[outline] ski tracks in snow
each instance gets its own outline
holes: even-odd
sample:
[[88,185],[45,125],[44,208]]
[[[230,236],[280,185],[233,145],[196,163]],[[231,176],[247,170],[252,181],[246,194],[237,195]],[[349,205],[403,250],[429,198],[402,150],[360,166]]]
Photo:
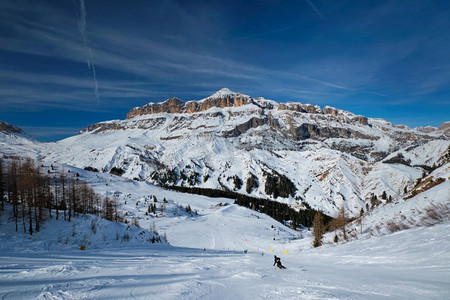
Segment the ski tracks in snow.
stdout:
[[370,240],[362,240],[336,246],[298,251],[298,243],[286,244],[290,255],[281,254],[286,270],[280,270],[273,267],[273,255],[264,255],[260,252],[250,251],[246,254],[232,251],[168,247],[126,248],[81,251],[71,250],[55,252],[50,251],[30,252],[0,251],[0,299],[236,299],[449,299],[450,294],[448,274],[449,268],[449,245],[447,241],[450,224],[441,224],[426,229],[418,228]]

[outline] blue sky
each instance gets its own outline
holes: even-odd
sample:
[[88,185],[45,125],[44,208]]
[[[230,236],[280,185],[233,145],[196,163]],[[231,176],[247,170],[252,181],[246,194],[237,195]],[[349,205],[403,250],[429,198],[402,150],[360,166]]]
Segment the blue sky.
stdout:
[[370,117],[383,118],[397,124],[403,124],[413,127],[430,125],[438,127],[442,122],[450,120],[450,1],[401,1],[391,0],[363,1],[307,0],[285,1],[213,1],[166,1],[58,0],[2,0],[0,4],[0,120],[19,126],[41,141],[52,141],[72,135],[88,125],[105,120],[123,119],[131,108],[177,96],[183,100],[201,99],[224,87],[256,97],[260,96],[282,102],[293,101],[332,106]]

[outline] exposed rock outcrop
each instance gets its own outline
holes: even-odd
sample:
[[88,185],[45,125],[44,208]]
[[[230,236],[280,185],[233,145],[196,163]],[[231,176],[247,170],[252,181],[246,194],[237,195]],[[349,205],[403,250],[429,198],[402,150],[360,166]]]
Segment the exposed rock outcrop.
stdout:
[[254,117],[252,118],[246,122],[237,126],[232,130],[224,133],[225,138],[226,137],[235,137],[240,135],[248,131],[249,129],[258,127],[269,123],[267,118],[262,119]]
[[91,125],[83,129],[80,134],[88,132],[97,133],[110,130],[123,130],[131,128],[144,129],[148,130],[152,130],[156,129],[164,124],[167,118],[161,117],[157,118],[145,119],[125,124],[125,123],[115,121],[109,122],[103,122]]
[[442,123],[440,127],[439,126],[439,130],[445,131],[450,130],[450,122],[448,121],[443,123]]
[[98,124],[94,124],[90,125],[82,130],[80,133],[80,134],[88,132],[100,133],[101,132],[109,130],[122,130],[126,129],[126,128],[124,124],[116,123],[96,123]]
[[171,113],[179,113],[184,112],[185,106],[183,101],[177,98],[171,98],[161,103],[150,103],[141,107],[136,107],[131,110],[127,115],[127,119],[130,119],[136,116],[151,114],[155,114],[164,112]]
[[354,121],[363,125],[369,125],[368,118],[364,116],[355,116],[357,117],[353,118]]
[[296,140],[315,139],[317,140],[331,138],[354,138],[359,139],[378,140],[379,138],[362,133],[348,128],[330,127],[320,127],[315,124],[309,124],[305,123],[297,127],[295,131],[293,139]]
[[305,104],[299,103],[290,102],[286,103],[280,103],[278,106],[278,110],[287,110],[305,113],[312,113],[314,114],[319,113],[323,113],[322,112],[319,106],[314,106],[310,104]]
[[338,114],[338,110],[335,108],[327,106],[326,105],[323,109],[324,114],[328,114],[333,116],[337,116]]
[[23,130],[17,127],[7,123],[0,121],[0,132],[7,133],[20,134],[24,134]]
[[450,122],[447,121],[447,122],[442,123],[439,129],[439,131],[440,131],[448,138],[450,138]]

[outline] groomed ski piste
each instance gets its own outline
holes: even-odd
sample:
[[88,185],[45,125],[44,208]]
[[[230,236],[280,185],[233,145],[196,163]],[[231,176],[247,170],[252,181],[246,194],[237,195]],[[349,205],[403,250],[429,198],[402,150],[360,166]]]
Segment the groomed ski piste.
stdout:
[[[14,232],[10,206],[0,214],[0,299],[450,299],[450,223],[448,219],[433,226],[416,227],[392,233],[379,231],[377,236],[369,227],[383,222],[382,218],[395,218],[395,210],[410,219],[420,219],[412,208],[429,198],[444,199],[434,205],[448,205],[449,180],[403,203],[392,204],[396,210],[380,207],[380,213],[372,212],[359,238],[345,243],[332,243],[330,237],[325,236],[323,247],[312,248],[312,232],[307,228],[301,231],[295,231],[265,215],[236,205],[229,199],[204,197],[173,192],[142,182],[136,182],[108,174],[93,173],[73,168],[71,172],[77,172],[101,194],[118,197],[121,211],[129,217],[138,217],[140,228],[111,222],[87,215],[73,218],[71,222],[64,221],[61,212],[58,222],[54,217],[47,221],[41,231],[32,235]],[[145,214],[148,204],[155,203],[153,196],[157,197],[157,210],[155,214]],[[275,254],[288,269],[281,270],[273,266]],[[151,243],[155,230],[160,234],[161,242]],[[189,214],[184,209],[188,204],[194,213]],[[381,210],[394,211],[391,217]],[[79,250],[83,244],[87,250]]]

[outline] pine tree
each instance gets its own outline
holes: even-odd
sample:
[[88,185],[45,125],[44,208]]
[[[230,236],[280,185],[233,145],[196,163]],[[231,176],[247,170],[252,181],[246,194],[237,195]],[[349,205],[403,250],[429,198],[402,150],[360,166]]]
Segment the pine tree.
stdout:
[[136,215],[132,220],[132,225],[136,227],[140,227],[139,220],[139,219]]
[[59,218],[59,197],[60,197],[59,193],[60,189],[59,187],[59,183],[57,179],[55,179],[54,186],[54,202],[53,206],[55,207],[56,213],[56,220],[60,219]]
[[75,181],[73,177],[70,180],[70,190],[68,200],[68,221],[71,222],[72,210],[74,210],[74,204],[76,196],[76,192]]
[[166,208],[166,204],[167,203],[163,202],[160,207],[162,217],[163,215],[164,217],[164,213]]
[[314,247],[318,247],[322,245],[322,237],[325,230],[323,222],[323,216],[321,212],[319,211],[317,211],[314,217],[313,223],[314,233],[314,240],[313,245]]
[[253,190],[258,188],[259,186],[258,180],[256,176],[254,174],[250,173],[250,175],[246,182],[246,192],[250,194]]
[[346,241],[347,239],[346,233],[346,229],[345,227],[348,221],[347,219],[345,207],[346,206],[342,205],[339,211],[338,218],[337,217],[338,222],[338,226],[340,227],[343,234],[343,237]]
[[380,200],[379,201],[376,195],[372,193],[371,200],[371,207],[373,208],[382,202]]
[[31,158],[27,158],[27,160],[21,165],[19,173],[19,192],[22,204],[22,218],[24,230],[24,234],[26,231],[26,219],[28,219],[28,231],[32,236],[33,232],[33,211],[37,204],[36,193],[37,187],[37,174],[38,172],[33,160]]
[[66,179],[65,170],[63,169],[60,175],[61,189],[61,194],[60,209],[64,211],[64,220],[66,220],[66,212],[67,208],[66,195]]
[[18,179],[18,175],[19,163],[15,160],[14,160],[9,164],[8,171],[8,200],[13,206],[13,210],[15,226],[15,230],[17,233],[18,229],[19,207],[19,202]]
[[77,212],[82,214],[89,213],[93,213],[94,211],[94,198],[89,187],[86,182],[81,182],[80,185],[79,190],[79,194],[80,202],[78,206],[77,204]]
[[360,226],[360,232],[362,235],[363,231],[362,233],[363,228],[363,224],[362,219],[364,212],[363,208],[361,208],[359,217],[358,222]]
[[35,219],[35,230],[36,232],[40,231],[41,222],[43,221],[43,214],[44,206],[46,201],[45,196],[45,175],[41,174],[41,170],[39,166],[38,165],[35,171],[35,193],[34,191],[35,197],[34,209]]
[[114,220],[114,207],[112,202],[110,198],[108,197],[106,197],[103,201],[103,218],[107,220],[112,221]]
[[[70,184],[70,193],[69,198],[70,196],[69,210],[71,209],[73,213],[74,217],[75,216],[82,210],[83,205],[83,201],[85,201],[86,207],[87,209],[89,206],[89,199],[88,194],[86,191],[88,188],[86,183],[80,182],[78,178],[71,177]],[[82,189],[82,184],[84,183],[85,185],[86,190],[84,191]]]
[[44,206],[48,209],[49,217],[52,218],[52,208],[53,198],[53,194],[51,191],[51,184],[50,177],[48,176],[46,176],[44,180],[45,182],[44,186],[45,200]]

